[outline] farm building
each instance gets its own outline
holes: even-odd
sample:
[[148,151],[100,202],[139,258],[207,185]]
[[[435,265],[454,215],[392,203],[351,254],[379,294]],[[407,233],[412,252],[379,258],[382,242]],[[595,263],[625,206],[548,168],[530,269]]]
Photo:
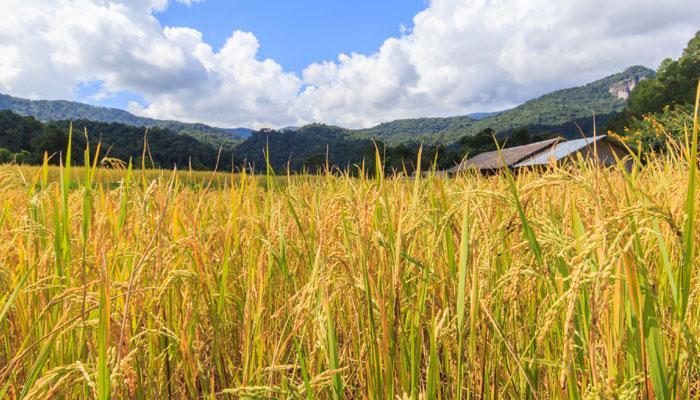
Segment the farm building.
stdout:
[[545,166],[555,163],[561,163],[576,157],[580,154],[585,159],[596,157],[600,165],[616,165],[616,158],[623,159],[629,152],[617,141],[605,135],[584,138],[573,140],[568,140],[561,138],[556,138],[530,144],[501,149],[501,154],[497,151],[482,153],[465,160],[460,164],[446,171],[448,175],[452,176],[471,169],[486,173],[496,172],[505,166],[513,170],[523,168],[533,168]]

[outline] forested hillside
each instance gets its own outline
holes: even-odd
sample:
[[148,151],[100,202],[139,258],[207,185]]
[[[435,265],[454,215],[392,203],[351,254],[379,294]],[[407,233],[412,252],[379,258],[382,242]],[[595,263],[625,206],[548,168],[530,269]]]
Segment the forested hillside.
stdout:
[[373,157],[374,149],[372,141],[367,139],[356,139],[350,136],[349,131],[343,128],[318,124],[311,124],[293,131],[289,130],[264,130],[255,132],[245,141],[235,148],[234,155],[236,161],[239,165],[244,162],[259,171],[266,171],[266,152],[272,168],[276,171],[285,171],[288,166],[293,170],[299,170],[306,169],[313,172],[324,169],[327,157],[330,165],[346,167],[361,161],[363,156],[368,157]]
[[[327,166],[344,170],[348,169],[355,173],[364,165],[365,173],[375,174],[376,151],[380,154],[383,168],[389,174],[405,170],[410,173],[414,171],[420,144],[416,142],[409,142],[391,146],[381,141],[355,137],[350,130],[341,127],[318,124],[312,124],[293,130],[266,130],[255,132],[244,142],[235,148],[234,157],[236,165],[240,167],[245,164],[259,172],[264,172],[266,168],[266,153],[269,154],[270,165],[276,172],[285,173],[288,169],[294,172],[306,171],[312,173],[324,171]],[[422,169],[430,168],[437,150],[442,155],[447,153],[446,146],[425,146],[422,162]],[[447,158],[441,156],[440,161],[448,162]]]
[[591,134],[594,112],[598,125],[602,126],[612,115],[625,107],[625,95],[639,82],[654,76],[654,71],[644,67],[636,66],[621,72],[583,86],[553,92],[527,102],[519,106],[485,118],[477,119],[466,116],[443,118],[427,118],[400,120],[382,124],[372,128],[357,131],[358,136],[375,137],[394,143],[410,140],[416,140],[434,143],[452,143],[464,136],[476,134],[490,128],[502,135],[520,128],[526,128],[533,133],[554,133],[566,137],[580,137],[579,126],[587,134]]
[[[89,140],[93,151],[98,142],[102,142],[102,154],[127,162],[131,158],[136,166],[141,166],[145,138],[148,145],[148,152],[144,162],[147,166],[169,168],[176,166],[181,169],[191,166],[195,169],[213,169],[216,165],[217,151],[211,144],[205,143],[190,136],[176,133],[170,130],[156,127],[149,129],[146,136],[144,127],[137,127],[121,124],[78,120],[73,122],[72,159],[79,164],[83,162],[83,151],[86,147],[85,130],[89,133]],[[36,164],[41,162],[45,151],[50,155],[52,164],[58,164],[61,153],[65,153],[68,143],[69,121],[62,121],[43,123],[31,117],[24,117],[6,110],[0,110],[0,162],[11,162]],[[231,162],[230,151],[221,156],[221,168],[230,168]]]
[[[365,171],[370,174],[375,173],[375,153],[379,151],[383,167],[388,174],[405,171],[411,174],[415,169],[421,142],[412,141],[391,145],[378,140],[355,137],[351,131],[340,127],[317,124],[313,124],[291,131],[266,130],[253,133],[251,137],[235,148],[234,157],[236,165],[241,168],[244,164],[258,172],[264,172],[266,168],[266,152],[271,166],[276,172],[296,171],[307,171],[313,173],[325,170],[327,160],[329,167],[356,170],[364,163]],[[555,135],[545,133],[533,134],[526,129],[520,129],[512,132],[508,135],[498,136],[492,129],[487,129],[475,135],[468,135],[451,144],[423,144],[421,169],[426,170],[434,166],[438,169],[450,168],[460,162],[464,156],[497,149],[493,137],[497,137],[500,147],[522,145],[550,138]]]
[[[169,129],[151,128],[136,127],[123,124],[77,120],[73,122],[72,159],[74,163],[83,164],[83,152],[86,147],[85,130],[89,133],[89,141],[93,155],[99,141],[102,148],[101,155],[126,162],[132,158],[134,167],[139,168],[144,164],[148,167],[189,169],[187,168],[212,170],[218,166],[219,170],[230,170],[235,162],[235,168],[254,168],[256,172],[266,172],[266,154],[269,150],[270,166],[278,173],[307,171],[313,173],[325,170],[326,164],[335,169],[354,169],[365,161],[367,165],[366,173],[372,174],[375,170],[375,147],[381,152],[383,165],[388,172],[402,170],[405,163],[407,171],[413,171],[419,145],[415,143],[391,147],[368,139],[356,139],[347,129],[319,124],[306,126],[295,131],[285,130],[280,131],[264,130],[256,132],[234,149],[219,150],[211,145],[186,135],[178,134]],[[45,152],[49,155],[51,164],[58,164],[62,158],[68,145],[69,121],[58,121],[43,123],[32,117],[25,117],[6,110],[0,110],[0,163],[41,164]],[[429,156],[424,159],[424,168],[428,167],[433,158]],[[142,158],[145,142],[146,157]]]
[[31,100],[0,94],[0,110],[10,110],[17,114],[25,116],[31,116],[43,122],[66,120],[89,120],[98,122],[117,123],[133,126],[144,127],[157,127],[167,129],[177,133],[189,135],[218,147],[223,146],[229,148],[236,144],[241,142],[243,138],[249,136],[250,130],[243,128],[226,129],[214,127],[199,123],[186,123],[177,121],[152,119],[137,116],[121,109],[94,106],[78,102],[61,100]]

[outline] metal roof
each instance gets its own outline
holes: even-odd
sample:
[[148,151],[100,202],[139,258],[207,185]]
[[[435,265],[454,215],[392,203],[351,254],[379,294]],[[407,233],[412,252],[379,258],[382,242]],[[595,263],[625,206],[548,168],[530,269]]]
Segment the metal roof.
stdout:
[[553,161],[558,161],[594,143],[605,139],[608,135],[602,135],[598,136],[566,141],[561,141],[550,148],[518,163],[513,166],[515,167],[524,167],[540,165],[546,165]]
[[525,145],[501,149],[502,161],[498,151],[485,152],[467,159],[458,165],[447,170],[448,173],[455,173],[466,170],[471,167],[482,170],[495,170],[503,167],[503,160],[507,166],[511,166],[550,147],[559,141],[559,138],[546,140]]

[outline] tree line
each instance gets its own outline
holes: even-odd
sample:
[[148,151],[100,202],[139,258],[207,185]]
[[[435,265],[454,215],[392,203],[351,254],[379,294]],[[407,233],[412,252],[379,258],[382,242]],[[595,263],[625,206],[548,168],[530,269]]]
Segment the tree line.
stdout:
[[[93,155],[99,141],[101,143],[102,155],[124,161],[132,160],[135,166],[146,165],[159,168],[171,168],[175,166],[179,168],[212,169],[216,166],[218,151],[211,145],[200,141],[190,136],[176,133],[168,129],[136,127],[117,123],[107,123],[83,120],[72,121],[73,130],[71,149],[73,162],[82,163],[84,150],[90,145]],[[50,164],[59,164],[68,146],[70,121],[60,121],[43,123],[31,117],[22,116],[3,109],[0,113],[0,162],[14,162],[22,164],[39,164],[43,162],[44,153],[48,154]],[[226,158],[222,157],[222,166],[230,168],[231,162],[226,163]],[[146,157],[142,159],[146,148]]]
[[[474,136],[468,135],[451,144],[423,145],[415,140],[391,146],[379,140],[356,137],[348,129],[320,124],[312,124],[294,131],[262,130],[254,133],[244,142],[232,148],[220,149],[192,137],[165,129],[136,127],[122,124],[78,120],[72,122],[73,132],[71,144],[72,162],[82,164],[84,151],[89,145],[93,154],[99,141],[102,156],[127,161],[132,160],[134,167],[171,168],[175,167],[208,170],[252,169],[259,173],[265,173],[269,165],[276,173],[319,173],[327,169],[376,174],[376,154],[386,174],[413,173],[417,168],[418,153],[422,146],[421,170],[446,169],[458,164],[465,156],[496,149],[494,129],[486,129]],[[70,121],[42,123],[31,117],[21,116],[3,109],[0,113],[0,163],[41,164],[46,153],[51,164],[59,164],[68,148]],[[552,137],[546,134],[533,135],[524,128],[498,137],[499,146],[515,146]]]

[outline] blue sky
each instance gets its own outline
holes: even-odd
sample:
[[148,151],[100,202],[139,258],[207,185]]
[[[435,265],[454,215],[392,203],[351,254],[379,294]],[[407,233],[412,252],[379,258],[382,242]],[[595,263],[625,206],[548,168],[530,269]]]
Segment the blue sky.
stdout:
[[[163,27],[186,27],[195,29],[202,33],[204,41],[218,51],[235,30],[253,32],[260,43],[258,58],[272,58],[286,70],[300,74],[307,66],[315,62],[335,61],[340,53],[356,53],[373,54],[388,37],[398,37],[412,28],[414,15],[425,8],[427,0],[208,0],[189,4],[172,1],[164,11],[155,13],[157,19]],[[102,85],[100,81],[82,82],[76,89],[76,100],[92,104],[125,109],[130,101],[145,103],[142,95],[129,91],[113,92],[104,97],[95,95],[101,92]]]
[[311,63],[337,59],[338,54],[354,52],[368,54],[375,53],[387,37],[401,36],[400,27],[412,28],[412,17],[426,6],[425,0],[209,0],[189,5],[174,2],[163,12],[155,14],[163,26],[184,26],[194,28],[203,33],[204,40],[218,50],[235,29],[254,33],[261,45],[259,53],[260,58],[272,58],[287,70],[299,73]]
[[143,103],[145,100],[140,94],[127,90],[123,90],[109,93],[104,96],[100,95],[103,91],[103,82],[98,80],[93,81],[81,82],[75,87],[75,100],[81,102],[100,106],[123,109],[127,108],[129,102]]

